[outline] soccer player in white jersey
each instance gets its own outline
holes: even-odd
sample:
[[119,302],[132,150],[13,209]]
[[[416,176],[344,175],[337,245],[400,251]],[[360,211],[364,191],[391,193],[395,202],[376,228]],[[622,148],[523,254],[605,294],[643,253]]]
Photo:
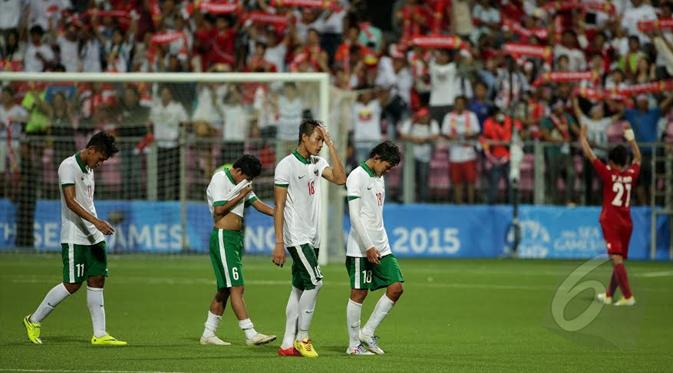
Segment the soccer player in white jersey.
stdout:
[[83,282],[87,281],[87,302],[93,325],[93,336],[90,342],[94,345],[122,346],[128,344],[107,334],[103,293],[105,278],[108,274],[105,236],[115,233],[113,227],[107,222],[98,218],[93,201],[94,191],[94,170],[119,151],[114,137],[105,132],[98,132],[90,139],[86,147],[61,162],[58,171],[59,181],[61,188],[61,238],[63,269],[63,281],[50,290],[36,310],[27,316],[23,320],[29,340],[36,344],[42,344],[40,337],[41,323],[54,309],[61,302],[80,288]]
[[200,344],[231,345],[216,336],[216,331],[224,311],[228,298],[245,336],[247,345],[263,345],[276,339],[275,335],[265,335],[256,331],[249,317],[243,297],[244,285],[242,262],[244,236],[242,232],[244,211],[245,207],[251,205],[264,214],[272,216],[274,209],[258,199],[252,190],[251,181],[260,174],[262,165],[259,160],[251,155],[242,155],[231,167],[217,171],[213,176],[207,189],[208,206],[215,222],[210,238],[210,256],[217,282],[217,291],[211,303],[203,333],[200,339]]
[[[385,186],[383,176],[400,162],[400,150],[393,142],[386,141],[373,148],[368,159],[350,173],[347,180],[347,191],[351,227],[347,242],[346,266],[350,279],[350,298],[347,305],[347,323],[349,335],[349,346],[346,353],[352,355],[360,355],[385,354],[378,344],[375,335],[376,329],[397,302],[403,291],[402,281],[404,282],[397,259],[392,253],[383,220],[383,207],[385,199]],[[360,328],[362,304],[368,292],[386,287],[386,291],[380,298],[364,327]]]
[[[274,178],[275,186],[274,190],[275,200],[274,225],[276,243],[273,252],[273,262],[280,267],[284,264],[286,256],[286,247],[292,258],[292,288],[286,308],[286,326],[284,338],[278,353],[281,356],[318,357],[309,336],[309,329],[323,277],[318,264],[318,251],[321,244],[319,233],[320,201],[321,189],[320,185],[321,177],[337,185],[343,185],[346,181],[345,171],[327,129],[316,120],[306,120],[300,125],[298,147],[276,165]],[[317,156],[325,143],[335,167],[330,167],[325,159]]]

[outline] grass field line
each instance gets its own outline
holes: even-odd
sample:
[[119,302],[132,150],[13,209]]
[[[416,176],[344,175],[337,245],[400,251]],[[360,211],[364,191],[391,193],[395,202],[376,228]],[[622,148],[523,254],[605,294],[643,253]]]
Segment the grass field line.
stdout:
[[638,277],[652,278],[663,277],[672,277],[673,275],[673,271],[660,271],[656,272],[649,272],[638,274],[635,275]]
[[[45,373],[49,372],[68,373],[75,373],[82,372],[82,370],[55,369],[32,369],[10,368],[0,368],[0,372],[26,372],[24,373],[32,372],[39,373],[43,372]],[[96,373],[184,373],[182,372],[174,372],[152,371],[142,371],[120,370],[86,370],[87,372]]]
[[[420,286],[432,288],[474,289],[497,290],[521,290],[525,291],[536,290],[553,291],[558,286],[548,285],[517,285],[478,283],[450,283],[436,282],[430,281],[413,283],[414,286]],[[131,277],[127,276],[125,277],[117,277],[112,281],[116,284],[124,284],[141,283],[144,285],[202,285],[215,286],[215,280],[207,278],[177,279],[169,278],[159,278]],[[52,278],[19,277],[13,276],[10,282],[17,284],[51,284],[54,282]],[[246,280],[244,284],[254,286],[288,286],[291,281],[279,280]],[[639,287],[639,291],[669,293],[669,290],[659,288]],[[330,286],[344,287],[348,286],[348,281],[329,281]]]

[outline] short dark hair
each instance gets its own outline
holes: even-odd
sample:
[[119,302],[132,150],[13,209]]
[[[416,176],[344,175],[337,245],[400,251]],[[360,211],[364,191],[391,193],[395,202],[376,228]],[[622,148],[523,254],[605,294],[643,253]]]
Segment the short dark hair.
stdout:
[[369,158],[377,158],[382,161],[386,161],[390,163],[393,167],[399,164],[401,159],[400,149],[396,144],[390,141],[384,141],[373,148],[369,154]]
[[256,177],[260,175],[262,167],[260,160],[256,157],[249,154],[245,154],[237,159],[232,166],[232,168],[238,169],[244,174],[251,179]]
[[627,164],[628,154],[627,148],[623,145],[617,145],[609,151],[608,156],[608,160],[621,167],[623,167]]
[[320,126],[321,126],[321,122],[317,120],[313,119],[304,119],[301,124],[299,128],[299,133],[298,144],[301,144],[303,134],[304,135],[311,136],[316,128]]
[[87,148],[92,147],[106,155],[108,158],[113,156],[120,151],[118,147],[117,148],[116,140],[114,136],[105,131],[100,131],[91,137],[87,144]]

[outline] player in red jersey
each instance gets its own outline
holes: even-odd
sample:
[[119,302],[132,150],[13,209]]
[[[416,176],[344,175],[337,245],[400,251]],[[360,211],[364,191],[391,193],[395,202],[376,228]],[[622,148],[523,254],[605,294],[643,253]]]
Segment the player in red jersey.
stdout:
[[630,213],[631,190],[635,190],[635,185],[640,172],[641,153],[635,140],[633,131],[629,126],[625,132],[625,137],[633,152],[633,160],[631,164],[627,164],[628,156],[628,149],[622,145],[618,145],[609,151],[607,166],[595,156],[589,144],[586,136],[587,128],[583,126],[580,132],[580,143],[584,154],[592,163],[603,183],[603,205],[599,220],[607,246],[609,256],[613,264],[613,271],[609,286],[605,294],[597,294],[597,300],[606,304],[612,304],[612,298],[617,287],[621,290],[623,298],[615,302],[614,306],[634,306],[636,302],[631,292],[624,263],[628,256],[628,247],[632,231],[632,223]]

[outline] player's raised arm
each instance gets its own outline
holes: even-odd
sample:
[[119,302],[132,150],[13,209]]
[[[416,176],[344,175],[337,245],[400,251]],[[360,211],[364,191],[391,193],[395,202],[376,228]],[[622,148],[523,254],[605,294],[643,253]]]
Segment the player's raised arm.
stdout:
[[275,242],[276,242],[272,253],[272,260],[274,264],[282,267],[285,261],[285,247],[283,231],[284,221],[284,212],[287,196],[287,186],[280,186],[276,185],[274,189],[275,208],[273,214],[274,220]]
[[324,141],[328,148],[330,155],[331,160],[335,167],[326,167],[323,171],[322,176],[329,181],[335,184],[340,185],[344,185],[347,179],[345,169],[342,162],[339,157],[330,134],[329,133],[326,128],[322,126],[315,127],[322,134]]
[[81,218],[86,220],[93,224],[100,232],[106,235],[110,235],[114,233],[113,227],[106,221],[99,219],[93,215],[81,206],[76,200],[76,191],[74,185],[63,186],[63,193],[65,202],[67,207]]
[[221,216],[225,215],[231,211],[241,200],[247,197],[250,192],[252,192],[252,186],[247,184],[241,191],[238,195],[229,201],[224,204],[219,206],[215,206],[213,210],[215,215]]
[[274,208],[269,205],[258,199],[256,200],[251,205],[258,211],[266,215],[270,216],[274,216]]
[[634,154],[633,164],[634,163],[640,164],[642,159],[642,156],[639,147],[636,142],[633,130],[630,126],[627,126],[624,135],[625,138],[631,147]]
[[596,158],[596,157],[591,148],[588,142],[586,135],[587,131],[587,127],[584,125],[582,125],[580,130],[579,139],[582,150],[586,158],[593,162]]

